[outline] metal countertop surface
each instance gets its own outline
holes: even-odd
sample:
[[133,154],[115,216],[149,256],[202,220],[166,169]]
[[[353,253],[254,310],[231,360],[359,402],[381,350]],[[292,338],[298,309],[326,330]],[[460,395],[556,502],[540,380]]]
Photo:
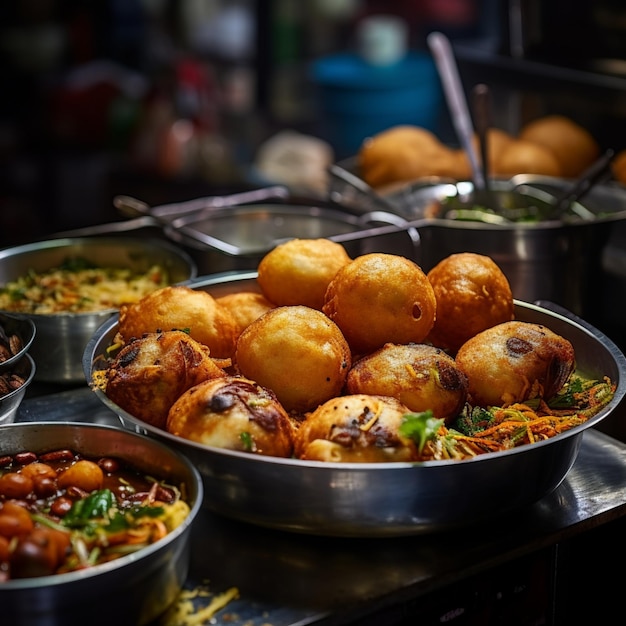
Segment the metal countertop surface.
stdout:
[[[584,434],[578,458],[564,481],[555,491],[527,509],[494,521],[492,526],[473,529],[465,534],[457,532],[377,539],[316,537],[262,528],[225,518],[203,509],[193,528],[190,573],[185,589],[203,588],[213,596],[236,586],[240,595],[217,613],[211,623],[233,626],[288,626],[349,624],[361,617],[446,587],[465,578],[556,544],[626,515],[626,444],[595,429],[588,429]],[[86,386],[27,398],[20,407],[16,421],[85,421],[122,426],[117,417]],[[198,609],[208,605],[210,598],[196,599]]]

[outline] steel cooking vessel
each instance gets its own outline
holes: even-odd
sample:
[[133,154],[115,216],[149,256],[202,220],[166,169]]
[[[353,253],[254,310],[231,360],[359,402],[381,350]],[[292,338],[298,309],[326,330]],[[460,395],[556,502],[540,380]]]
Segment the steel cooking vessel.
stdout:
[[[395,208],[395,212],[415,227],[420,235],[420,244],[413,258],[427,271],[444,258],[453,253],[469,251],[492,257],[506,275],[515,297],[526,302],[544,299],[556,302],[582,317],[594,321],[598,316],[607,265],[607,254],[614,258],[615,249],[622,245],[626,234],[626,188],[618,184],[598,184],[588,191],[579,203],[592,214],[593,219],[568,220],[562,219],[529,223],[517,222],[498,224],[426,217],[425,212],[433,201],[451,197],[470,197],[473,187],[472,182],[459,182],[430,177],[385,193],[385,199]],[[534,195],[541,193],[555,198],[572,187],[573,181],[546,176],[518,175],[511,178],[492,181],[491,187],[502,193],[513,190]],[[372,200],[337,177],[331,177],[330,195],[343,204],[370,206]],[[346,169],[359,176],[354,160],[350,159],[344,163]]]
[[[137,272],[146,272],[156,263],[168,270],[172,283],[181,282],[197,276],[197,266],[188,254],[173,243],[156,239],[124,236],[109,236],[105,237],[74,237],[53,239],[13,247],[0,250],[0,287],[26,274],[31,270],[41,272],[57,267],[68,257],[82,257],[101,267],[116,267],[127,268]],[[82,366],[82,354],[87,343],[97,328],[116,311],[112,309],[89,313],[23,314],[35,324],[36,332],[29,351],[36,363],[36,380],[42,382],[69,384],[84,381]]]
[[104,626],[121,623],[139,626],[153,622],[176,598],[186,579],[189,571],[191,527],[200,509],[203,495],[201,479],[197,470],[185,457],[155,439],[142,436],[124,429],[100,425],[54,422],[12,424],[0,427],[0,456],[26,450],[40,452],[67,448],[91,456],[114,456],[131,464],[140,471],[187,486],[191,512],[183,523],[159,541],[133,554],[84,570],[55,575],[11,580],[0,584],[0,614],[2,623],[24,626]]
[[[570,340],[575,347],[579,372],[592,377],[608,376],[618,385],[613,401],[584,424],[548,440],[504,452],[488,454],[462,461],[435,461],[416,463],[328,463],[264,457],[209,447],[177,437],[137,419],[113,403],[99,390],[94,391],[103,403],[119,415],[123,425],[158,438],[184,452],[200,470],[208,495],[204,505],[218,513],[258,525],[296,532],[340,536],[394,536],[416,534],[460,527],[529,505],[558,487],[575,461],[585,430],[597,424],[614,411],[626,393],[626,359],[614,343],[594,328],[583,322],[532,304],[516,301],[515,312],[517,319],[543,324]],[[85,350],[83,364],[86,379],[91,381],[93,372],[102,366],[103,357],[117,330],[117,319],[111,318],[95,333]],[[240,290],[258,289],[255,272],[211,276],[194,281],[193,285],[216,296]]]

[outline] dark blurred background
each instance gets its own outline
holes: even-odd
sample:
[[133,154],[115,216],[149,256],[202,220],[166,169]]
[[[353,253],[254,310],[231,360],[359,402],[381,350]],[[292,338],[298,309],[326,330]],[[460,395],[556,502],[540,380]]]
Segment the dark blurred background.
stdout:
[[[0,5],[0,246],[13,245],[59,231],[119,219],[110,202],[115,194],[130,194],[153,204],[248,188],[258,183],[252,166],[258,146],[280,130],[290,129],[324,138],[343,156],[337,137],[329,133],[310,68],[315,60],[355,49],[358,24],[366,16],[384,13],[402,17],[408,27],[407,46],[414,51],[426,51],[425,36],[434,29],[446,33],[452,40],[466,88],[483,81],[492,86],[495,125],[515,133],[525,120],[552,112],[564,113],[588,128],[604,147],[625,148],[626,84],[626,11],[619,0],[582,1],[573,5],[562,0],[426,0],[386,2],[348,0],[16,0]],[[441,105],[432,127],[443,140],[455,142],[445,106]]]

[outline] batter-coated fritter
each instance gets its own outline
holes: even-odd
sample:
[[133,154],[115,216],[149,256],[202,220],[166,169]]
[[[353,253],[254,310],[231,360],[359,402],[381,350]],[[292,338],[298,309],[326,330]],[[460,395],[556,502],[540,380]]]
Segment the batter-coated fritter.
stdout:
[[167,430],[173,434],[209,446],[279,457],[291,457],[293,446],[293,427],[289,417],[272,392],[245,378],[230,376],[207,381],[187,390],[171,407],[167,421]]
[[271,302],[261,293],[250,291],[241,291],[220,296],[216,298],[217,303],[228,309],[236,323],[237,328],[236,337],[252,322],[262,315],[276,306],[275,304]]
[[230,358],[234,351],[237,326],[228,309],[218,304],[215,298],[205,291],[192,289],[186,286],[170,286],[158,290],[144,297],[137,303],[121,307],[120,311],[118,331],[125,341],[141,336],[148,332],[167,331],[175,329],[187,331],[192,338],[209,347],[213,358]]
[[416,263],[402,256],[382,253],[370,253],[358,257],[340,269],[330,283],[326,292],[323,312],[340,327],[354,354],[367,354],[387,343],[399,343],[422,342],[430,331],[435,321],[436,303],[433,289],[426,275]]
[[348,263],[351,259],[342,245],[325,238],[311,239],[300,239],[296,238],[280,244],[266,254],[261,260],[258,266],[258,283],[267,298],[278,305],[302,305],[321,310],[327,286],[339,269]]
[[130,414],[156,427],[164,428],[169,409],[182,393],[191,387],[207,379],[225,376],[225,372],[210,357],[208,348],[194,340],[182,331],[168,331],[161,333],[151,333],[132,341],[120,350],[108,371],[105,392],[110,399]]
[[497,264],[488,256],[467,252],[449,255],[432,268],[427,275],[435,294],[437,305],[437,313],[434,325],[428,337],[429,342],[454,353],[463,343],[476,334],[494,325],[512,320],[514,316],[514,304],[513,295],[507,278]]
[[235,359],[236,366],[241,374],[272,390],[287,411],[300,413],[312,410],[325,401],[341,393],[351,362],[350,348],[339,328],[320,311],[306,306],[282,306],[269,311],[246,328],[238,338]]
[[295,455],[299,459],[332,462],[388,462],[417,460],[418,454],[415,443],[399,434],[399,429],[405,415],[411,411],[395,398],[362,394],[356,394],[331,399],[312,412],[296,432]]
[[461,411],[467,398],[467,378],[457,365],[453,358],[442,350],[426,344],[386,344],[384,347],[354,363],[347,377],[346,389],[349,394],[368,394],[390,396],[397,398],[412,411],[419,412],[431,410],[435,418],[451,420]]
[[573,346],[569,341],[542,325],[520,321],[510,321],[495,326],[480,333],[469,340],[460,348],[456,356],[457,365],[468,377],[470,403],[481,406],[501,406],[525,401],[532,397],[550,398],[560,390],[575,368],[575,355]]

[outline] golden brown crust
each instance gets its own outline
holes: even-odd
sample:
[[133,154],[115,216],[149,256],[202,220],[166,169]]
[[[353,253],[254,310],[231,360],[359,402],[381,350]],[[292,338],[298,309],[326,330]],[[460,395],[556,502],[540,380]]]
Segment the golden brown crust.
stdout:
[[238,338],[235,359],[236,366],[241,374],[274,391],[287,411],[301,413],[312,409],[328,399],[341,393],[351,362],[350,348],[339,328],[320,311],[304,306],[284,306],[273,309],[248,326]]
[[331,462],[385,462],[417,460],[417,450],[413,441],[399,435],[399,428],[403,421],[403,416],[411,411],[395,398],[362,394],[355,394],[332,399],[322,405],[309,415],[297,431],[295,441],[295,455],[301,459]]
[[428,335],[435,321],[436,305],[434,291],[426,275],[416,263],[402,256],[380,253],[361,255],[339,270],[327,289],[323,312],[338,325],[346,338],[354,354],[366,354],[388,343],[419,343]]
[[327,239],[293,239],[279,245],[266,254],[259,263],[257,281],[262,291],[267,298],[278,305],[302,305],[321,310],[327,286],[340,268],[349,263],[351,259],[342,245]]
[[387,344],[384,347],[356,362],[350,370],[346,383],[346,391],[350,394],[369,394],[395,397],[412,411],[419,412],[431,410],[435,418],[450,420],[458,415],[465,403],[467,396],[467,380],[465,374],[461,372],[453,358],[442,350],[426,344],[409,344],[405,345]]
[[467,340],[478,333],[490,327],[503,322],[512,320],[514,316],[514,299],[508,280],[497,264],[488,256],[465,252],[451,255],[443,259],[428,272],[427,276],[434,290],[437,306],[437,317],[428,338],[430,342],[453,353]]
[[243,291],[224,295],[216,298],[217,303],[229,310],[236,324],[237,329],[236,334],[237,338],[247,326],[262,315],[276,306],[274,303],[269,301],[262,293]]
[[183,393],[170,409],[166,427],[171,434],[214,447],[279,457],[290,457],[293,450],[293,426],[288,415],[272,391],[262,387],[253,381],[234,376],[229,376],[204,382]]
[[548,399],[560,390],[575,368],[575,356],[572,344],[543,325],[519,321],[510,321],[490,328],[469,339],[459,350],[456,356],[456,363],[468,378],[470,402],[480,406],[500,406],[525,401],[534,396]]
[[192,289],[186,286],[170,286],[156,291],[141,299],[138,303],[124,306],[120,309],[119,324],[119,332],[126,342],[147,332],[168,331],[173,329],[186,330],[193,339],[209,347],[212,357],[227,358],[233,356],[237,327],[228,309],[218,304],[215,298],[205,291]]
[[164,428],[169,409],[181,394],[189,388],[207,379],[224,376],[224,371],[216,365],[210,356],[208,348],[197,342],[181,331],[167,331],[162,333],[150,333],[132,341],[121,349],[108,370],[105,392],[108,398],[132,415],[156,427]]

